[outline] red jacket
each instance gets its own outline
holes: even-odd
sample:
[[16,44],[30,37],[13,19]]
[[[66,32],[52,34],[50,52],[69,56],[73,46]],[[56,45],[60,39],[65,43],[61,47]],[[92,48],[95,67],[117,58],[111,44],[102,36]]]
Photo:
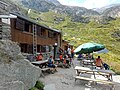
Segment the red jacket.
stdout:
[[40,53],[37,57],[37,61],[41,61],[43,57],[42,53],[41,55]]

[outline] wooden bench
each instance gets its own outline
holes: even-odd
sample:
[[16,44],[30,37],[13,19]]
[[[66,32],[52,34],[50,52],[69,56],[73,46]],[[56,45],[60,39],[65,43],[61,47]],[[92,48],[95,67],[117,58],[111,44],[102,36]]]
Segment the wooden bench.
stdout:
[[41,69],[42,72],[46,72],[50,73],[51,71],[52,70],[48,67],[44,68]]
[[47,71],[51,69],[48,67],[46,68],[42,68],[41,70],[43,71]]
[[105,84],[111,85],[113,87],[110,89],[115,90],[114,83],[110,81],[102,80],[98,79],[94,79],[86,77],[76,76],[75,79],[75,83],[77,79],[78,80],[81,80],[92,81],[96,83],[99,82]]
[[50,74],[52,72],[50,68],[48,67],[44,68],[41,68],[41,72],[42,70],[41,76],[44,77],[46,75],[44,73],[46,72]]

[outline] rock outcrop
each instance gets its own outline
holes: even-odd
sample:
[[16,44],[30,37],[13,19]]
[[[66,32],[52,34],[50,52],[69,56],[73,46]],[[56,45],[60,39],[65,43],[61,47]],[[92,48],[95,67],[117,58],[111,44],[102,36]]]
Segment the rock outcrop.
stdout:
[[37,67],[33,65],[23,56],[22,55],[20,51],[20,49],[18,45],[16,45],[18,44],[9,40],[0,40],[0,90],[27,90],[35,85],[36,82],[39,78],[41,74],[41,72],[40,68]]

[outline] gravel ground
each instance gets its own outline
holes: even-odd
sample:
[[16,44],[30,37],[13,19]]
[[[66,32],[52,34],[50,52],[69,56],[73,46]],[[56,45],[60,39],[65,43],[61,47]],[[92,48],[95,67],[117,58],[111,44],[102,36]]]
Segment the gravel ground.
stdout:
[[[91,87],[90,87],[86,85],[88,82],[89,81],[77,80],[76,83],[74,78],[75,74],[75,71],[73,66],[69,68],[57,68],[57,70],[58,72],[53,73],[55,74],[46,74],[45,77],[40,77],[40,80],[43,81],[43,82],[47,88],[46,90],[111,90],[110,88],[112,87],[109,85],[105,85],[101,84],[93,85],[92,83]],[[116,75],[114,76],[113,77],[113,81],[115,81],[115,90],[120,90],[120,76]],[[75,60],[74,61],[74,66],[79,65],[79,62]]]

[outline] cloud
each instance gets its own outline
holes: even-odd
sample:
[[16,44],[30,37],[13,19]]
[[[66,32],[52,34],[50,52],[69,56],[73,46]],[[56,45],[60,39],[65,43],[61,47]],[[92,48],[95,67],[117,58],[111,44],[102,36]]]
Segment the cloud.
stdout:
[[87,0],[83,3],[83,7],[84,6],[87,8],[99,8],[104,6],[108,4],[109,3],[107,2],[111,0],[99,0],[100,1],[96,0]]
[[[84,7],[89,8],[97,8],[104,7],[104,6],[116,3],[118,0],[98,0],[100,1],[96,0],[86,0],[83,4]],[[120,1],[119,0],[119,2],[120,2]]]
[[66,5],[77,6],[77,4],[78,0],[58,0],[61,4]]
[[118,3],[120,3],[120,0],[58,0],[61,4],[65,5],[76,6],[85,7],[89,9],[94,8],[98,8],[103,7],[107,5]]

